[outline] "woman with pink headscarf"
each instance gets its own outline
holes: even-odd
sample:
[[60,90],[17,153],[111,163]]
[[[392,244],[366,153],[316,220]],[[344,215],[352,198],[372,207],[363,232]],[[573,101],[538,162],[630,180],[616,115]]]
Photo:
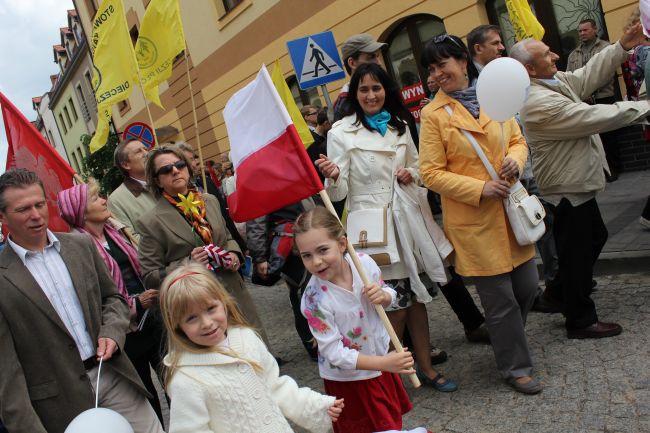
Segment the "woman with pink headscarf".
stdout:
[[160,372],[163,335],[163,328],[157,301],[159,290],[145,289],[141,279],[141,271],[137,250],[121,232],[117,221],[111,218],[111,213],[106,204],[106,200],[99,195],[99,188],[96,182],[92,181],[88,184],[79,184],[58,193],[58,205],[62,217],[75,231],[88,234],[92,238],[110,273],[119,291],[127,301],[131,312],[131,320],[130,331],[126,336],[124,351],[132,362],[145,386],[152,396],[149,400],[162,423],[162,415],[159,399],[150,374],[150,366],[158,373]]

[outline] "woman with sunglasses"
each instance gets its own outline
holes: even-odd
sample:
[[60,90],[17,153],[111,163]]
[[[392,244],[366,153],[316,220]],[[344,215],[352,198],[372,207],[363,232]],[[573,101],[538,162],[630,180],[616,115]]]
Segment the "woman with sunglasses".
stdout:
[[[206,193],[201,194],[190,180],[189,164],[184,154],[174,146],[156,148],[149,153],[145,168],[147,184],[158,200],[153,210],[138,220],[136,226],[141,235],[139,254],[144,281],[147,287],[159,287],[164,277],[177,267],[193,261],[213,268],[216,277],[236,300],[245,318],[257,330],[268,345],[268,341],[254,303],[238,271],[244,259],[243,254],[227,229],[216,197]],[[219,261],[210,260],[209,255],[204,246],[214,245],[224,250]]]
[[[433,101],[423,108],[421,116],[420,171],[423,183],[430,189],[441,195],[445,233],[454,247],[456,271],[461,275],[473,279],[484,309],[486,322],[499,371],[508,384],[520,393],[535,394],[542,390],[542,384],[532,377],[532,362],[524,329],[527,314],[534,301],[538,282],[538,274],[534,259],[534,246],[520,246],[513,235],[502,201],[508,196],[510,184],[522,173],[527,156],[527,146],[515,119],[503,123],[503,142],[501,126],[486,115],[481,109],[477,99],[475,85],[478,74],[462,41],[455,36],[444,34],[433,39],[425,45],[422,62],[440,87]],[[493,181],[463,130],[467,130],[477,141],[500,176],[499,180]]]
[[119,291],[127,301],[131,312],[131,325],[124,344],[124,350],[136,369],[140,378],[151,395],[149,401],[162,424],[163,418],[157,391],[152,380],[150,368],[160,374],[162,365],[162,356],[163,326],[157,301],[158,297],[158,289],[147,289],[142,280],[141,268],[138,258],[137,249],[121,231],[124,226],[118,221],[113,219],[105,198],[100,196],[98,184],[92,179],[88,184],[80,184],[59,192],[57,196],[57,202],[61,216],[71,227],[72,231],[88,234],[93,240],[109,271]]

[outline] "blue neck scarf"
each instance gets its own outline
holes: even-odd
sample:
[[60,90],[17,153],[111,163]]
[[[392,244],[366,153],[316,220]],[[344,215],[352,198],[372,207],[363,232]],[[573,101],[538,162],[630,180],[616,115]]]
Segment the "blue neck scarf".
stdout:
[[365,118],[370,128],[375,130],[379,132],[383,136],[385,136],[391,116],[387,111],[381,110],[380,112],[375,114],[371,116],[365,115]]
[[468,88],[458,91],[450,92],[449,96],[455,99],[463,105],[470,113],[475,119],[479,119],[480,110],[480,106],[477,97],[475,84],[477,84],[475,80]]

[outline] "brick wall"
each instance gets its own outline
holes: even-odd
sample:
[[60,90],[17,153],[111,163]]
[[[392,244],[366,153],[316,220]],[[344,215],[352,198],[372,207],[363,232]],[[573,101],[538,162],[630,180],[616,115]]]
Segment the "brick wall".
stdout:
[[650,169],[650,141],[643,140],[643,132],[641,126],[636,125],[621,129],[617,138],[620,146],[620,155],[621,163],[623,167],[623,171],[637,171]]

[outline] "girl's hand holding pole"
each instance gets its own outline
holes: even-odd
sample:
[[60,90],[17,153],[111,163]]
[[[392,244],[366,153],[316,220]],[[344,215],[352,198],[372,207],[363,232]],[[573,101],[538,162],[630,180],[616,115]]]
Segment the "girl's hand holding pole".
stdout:
[[385,307],[389,306],[392,300],[392,298],[389,293],[385,292],[377,283],[372,283],[364,286],[363,292],[367,297],[372,304],[381,305]]
[[382,357],[382,362],[385,366],[381,370],[383,371],[401,374],[411,374],[415,373],[414,367],[414,360],[410,351],[405,346],[403,352],[392,351]]

